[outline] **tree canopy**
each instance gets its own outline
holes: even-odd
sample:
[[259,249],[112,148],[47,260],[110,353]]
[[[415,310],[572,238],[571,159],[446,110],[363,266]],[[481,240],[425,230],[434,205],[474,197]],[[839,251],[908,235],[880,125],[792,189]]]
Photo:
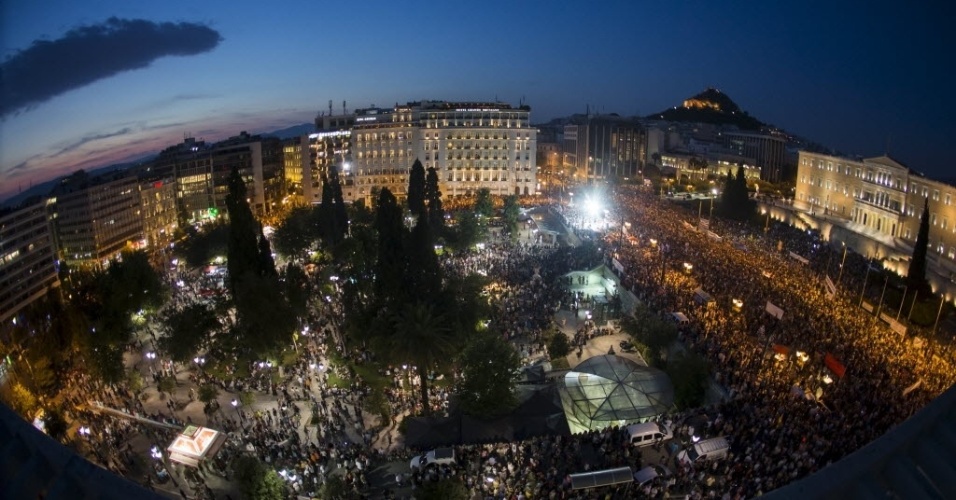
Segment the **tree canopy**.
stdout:
[[906,279],[906,284],[909,289],[925,295],[930,289],[926,276],[927,258],[927,254],[929,242],[929,222],[930,217],[928,203],[928,198],[924,198],[924,207],[920,219],[920,224]]
[[426,211],[426,200],[425,196],[426,188],[425,168],[417,158],[410,169],[407,199],[408,208],[413,215],[417,217],[427,216]]
[[462,408],[466,413],[482,417],[488,417],[502,414],[514,408],[517,403],[514,387],[518,377],[521,363],[520,358],[513,346],[496,333],[484,332],[472,337],[460,356],[459,363],[461,375],[457,382],[457,391]]

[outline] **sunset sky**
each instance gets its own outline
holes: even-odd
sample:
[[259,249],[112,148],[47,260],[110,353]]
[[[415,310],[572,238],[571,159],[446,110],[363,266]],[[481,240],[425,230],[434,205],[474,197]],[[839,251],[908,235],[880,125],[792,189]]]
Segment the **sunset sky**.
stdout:
[[629,115],[646,115],[674,105],[709,86],[717,87],[756,117],[849,154],[867,156],[889,153],[905,164],[933,176],[956,176],[949,153],[954,127],[953,31],[947,26],[956,12],[947,2],[928,2],[917,7],[887,2],[564,2],[560,1],[406,2],[235,2],[47,1],[6,0],[0,6],[0,201],[29,186],[81,168],[90,169],[156,152],[190,135],[212,141],[246,131],[267,131],[312,121],[332,98],[338,112],[344,99],[350,108],[426,99],[524,101],[531,106],[533,123],[590,109]]

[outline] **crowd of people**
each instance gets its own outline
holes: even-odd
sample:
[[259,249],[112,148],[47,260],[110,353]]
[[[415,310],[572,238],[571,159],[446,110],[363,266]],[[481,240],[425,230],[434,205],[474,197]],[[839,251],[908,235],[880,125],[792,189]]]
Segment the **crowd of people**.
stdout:
[[[821,274],[831,269],[835,253],[814,233],[775,223],[767,232],[729,221],[711,222],[711,233],[696,230],[695,215],[640,189],[621,188],[606,219],[628,221],[629,229],[581,232],[581,238],[603,236],[592,244],[552,245],[529,233],[523,238],[495,237],[480,250],[441,258],[445,276],[486,275],[492,311],[488,327],[510,340],[527,363],[546,356],[546,340],[558,310],[573,310],[588,299],[570,293],[566,273],[618,261],[621,286],[661,315],[682,310],[693,322],[681,329],[680,342],[711,360],[713,379],[726,390],[726,401],[707,409],[704,426],[696,425],[696,437],[727,435],[733,450],[727,459],[702,466],[676,464],[671,450],[657,450],[673,472],[642,487],[650,498],[681,491],[696,499],[726,494],[725,498],[746,498],[765,493],[828,465],[886,432],[954,383],[950,355],[931,340],[916,346],[910,337],[897,335],[845,297],[844,290],[860,289],[868,260],[849,254],[836,297],[827,292]],[[369,471],[379,464],[406,459],[422,451],[403,447],[396,431],[402,417],[421,413],[417,374],[411,367],[378,366],[378,375],[388,381],[381,401],[371,405],[374,390],[348,366],[372,364],[371,354],[359,348],[345,350],[339,328],[343,311],[334,296],[314,301],[307,334],[299,340],[297,361],[284,369],[256,364],[241,372],[234,367],[221,377],[191,366],[193,385],[212,384],[229,393],[253,393],[258,401],[206,414],[206,422],[229,434],[229,443],[206,471],[231,479],[229,464],[236,454],[253,453],[282,474],[291,494],[316,495],[333,474],[355,493],[395,498],[392,488],[370,486]],[[572,490],[569,474],[621,466],[638,469],[648,463],[641,451],[631,446],[625,429],[616,427],[572,436],[539,436],[515,442],[455,445],[456,463],[398,475],[395,490],[410,483],[416,490],[443,478],[458,478],[472,494],[495,499],[565,498],[632,498],[636,485],[623,485],[597,490]],[[90,446],[95,461],[150,485],[158,476],[153,468],[140,477],[130,469],[130,438],[139,433],[164,448],[174,435],[172,427],[111,418],[91,411],[79,416],[97,429],[88,440],[110,446]],[[139,418],[181,426],[193,421],[181,404],[148,410],[135,394],[87,381],[79,400],[96,399]],[[181,275],[172,306],[181,308],[192,300],[208,300],[209,277]],[[449,410],[449,390],[432,389],[432,407],[440,416]],[[195,471],[185,475],[192,496],[213,495]],[[183,373],[169,363],[145,366],[156,376]],[[570,208],[563,213],[566,222],[587,222],[587,217]],[[682,429],[695,412],[670,416]],[[780,319],[765,312],[767,301],[784,311]],[[377,404],[384,404],[387,418],[367,414]],[[789,251],[805,257],[808,264],[788,257]],[[834,360],[846,372],[832,370]],[[678,440],[690,443],[686,431]]]

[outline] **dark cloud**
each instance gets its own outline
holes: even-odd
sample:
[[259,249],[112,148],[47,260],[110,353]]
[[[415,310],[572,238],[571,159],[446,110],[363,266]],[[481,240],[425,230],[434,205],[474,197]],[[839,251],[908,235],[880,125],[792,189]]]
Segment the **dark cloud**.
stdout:
[[206,25],[194,23],[156,23],[148,20],[111,18],[101,24],[74,28],[57,40],[35,40],[30,47],[15,54],[0,65],[0,117],[43,102],[58,95],[125,71],[147,67],[155,60],[164,56],[183,56],[199,54],[214,49],[222,39],[218,32]]
[[72,143],[67,145],[49,156],[51,158],[56,158],[79,148],[88,143],[128,134],[133,131],[131,128],[127,127],[117,131],[84,136]]

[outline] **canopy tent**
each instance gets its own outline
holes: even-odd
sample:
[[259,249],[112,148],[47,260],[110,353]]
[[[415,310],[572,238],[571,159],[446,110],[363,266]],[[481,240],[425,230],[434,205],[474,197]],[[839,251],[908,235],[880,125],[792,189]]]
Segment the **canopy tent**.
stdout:
[[169,460],[193,467],[198,467],[200,462],[204,459],[214,457],[226,440],[225,434],[208,428],[189,425],[181,434],[176,437],[172,444],[168,447]]
[[608,469],[582,473],[571,474],[570,477],[572,481],[572,490],[602,487],[625,483],[630,483],[634,481],[633,470],[629,467],[619,467],[621,468]]
[[674,389],[668,376],[660,370],[640,365],[633,361],[613,355],[604,355],[587,359],[565,375],[559,392],[567,421],[572,433],[578,433],[601,429],[612,426],[649,421],[666,412],[674,403]]

